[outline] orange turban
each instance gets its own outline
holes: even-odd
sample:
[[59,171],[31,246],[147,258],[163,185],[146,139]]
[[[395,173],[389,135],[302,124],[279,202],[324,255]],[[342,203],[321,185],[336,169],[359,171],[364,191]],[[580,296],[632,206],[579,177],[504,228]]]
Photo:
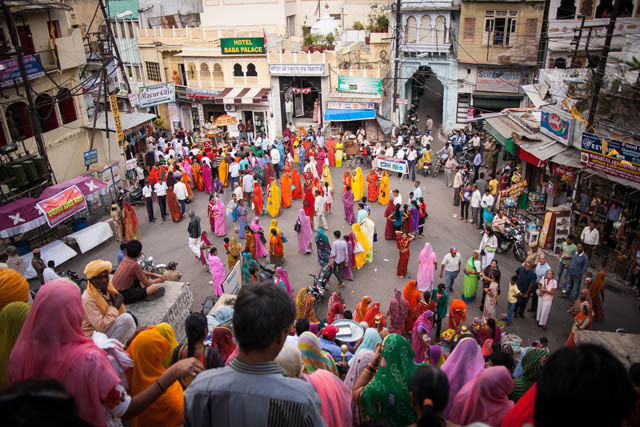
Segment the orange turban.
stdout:
[[[111,262],[102,260],[94,260],[87,264],[84,270],[84,274],[87,276],[88,282],[86,290],[91,296],[93,298],[102,314],[107,313],[108,305],[104,298],[101,296],[101,292],[89,281],[94,278],[106,270],[110,275],[112,268]],[[111,282],[109,281],[107,292],[112,295],[118,293]],[[124,304],[122,304],[119,309],[120,315],[126,311]]]
[[29,285],[27,281],[20,273],[13,269],[9,268],[2,268],[0,271],[0,310],[8,304],[12,302],[27,302],[29,298]]

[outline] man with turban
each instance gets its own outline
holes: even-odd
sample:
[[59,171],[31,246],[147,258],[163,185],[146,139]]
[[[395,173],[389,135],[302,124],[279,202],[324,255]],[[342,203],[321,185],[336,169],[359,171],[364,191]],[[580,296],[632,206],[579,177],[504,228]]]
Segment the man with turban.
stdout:
[[94,260],[86,265],[84,272],[88,280],[87,289],[82,293],[83,314],[82,331],[90,338],[95,330],[105,334],[110,338],[114,338],[126,345],[134,335],[136,326],[133,316],[125,311],[124,298],[114,287],[110,279],[110,273],[113,265],[109,262],[102,260]]
[[29,285],[26,279],[17,271],[11,268],[2,268],[0,271],[0,310],[10,303],[15,302],[26,302],[31,303],[29,288]]

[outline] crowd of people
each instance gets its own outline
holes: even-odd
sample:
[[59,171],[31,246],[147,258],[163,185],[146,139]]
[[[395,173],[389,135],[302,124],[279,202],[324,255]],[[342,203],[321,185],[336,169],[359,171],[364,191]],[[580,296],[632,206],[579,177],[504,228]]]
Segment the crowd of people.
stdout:
[[[87,287],[82,293],[74,283],[61,280],[44,281],[32,305],[25,277],[12,268],[0,270],[0,402],[10,425],[118,425],[129,419],[134,426],[159,425],[433,426],[483,424],[491,426],[558,425],[633,425],[639,421],[640,364],[627,368],[605,348],[575,344],[575,334],[603,317],[605,270],[590,279],[585,248],[570,235],[562,248],[562,260],[557,280],[542,251],[533,245],[523,264],[511,276],[506,294],[508,312],[502,317],[497,311],[502,273],[494,256],[506,219],[501,211],[492,216],[500,183],[467,165],[453,174],[454,202],[471,205],[473,225],[484,230],[478,249],[465,260],[455,246],[442,258],[438,280],[438,257],[428,241],[420,251],[416,279],[395,290],[387,308],[366,295],[349,311],[340,292],[357,271],[373,261],[378,229],[398,249],[397,277],[407,277],[411,243],[423,236],[428,213],[419,180],[405,200],[398,189],[389,190],[389,174],[373,163],[366,177],[361,167],[344,171],[342,185],[333,186],[330,167],[339,166],[344,156],[342,139],[325,138],[311,130],[287,131],[282,140],[252,139],[251,144],[242,138],[220,148],[196,144],[194,138],[160,138],[147,141],[155,163],[141,174],[150,222],[155,221],[154,202],[159,205],[162,220],[188,218],[188,248],[211,275],[212,293],[221,297],[225,275],[239,263],[244,284],[231,305],[221,307],[217,325],[210,331],[211,318],[192,312],[185,322],[186,341],[179,343],[170,324],[140,325],[125,305],[162,297],[162,284],[176,267],[161,275],[145,272],[137,261],[143,244],[123,226],[119,260],[112,278],[112,263],[99,259],[86,264]],[[301,255],[316,253],[318,265],[336,275],[338,290],[330,293],[326,313],[318,313],[313,291],[303,286],[296,293],[285,269],[287,239],[276,218],[299,199],[301,204],[294,230]],[[523,318],[529,303],[539,326],[545,330],[553,296],[565,271],[563,293],[573,299],[569,312],[574,320],[567,346],[552,353],[544,336],[519,350],[518,344],[503,339],[503,330],[517,317]],[[185,207],[200,191],[209,196],[207,212],[211,233],[225,242],[220,248],[213,245],[195,212]],[[362,154],[387,153],[416,161],[412,154],[422,140],[372,148]],[[351,318],[364,333],[356,342],[341,340],[334,321]],[[328,230],[326,215],[335,213],[340,193],[349,234]],[[384,206],[384,234],[369,215],[376,202]],[[273,279],[263,280],[259,260],[267,258],[277,268]],[[479,298],[482,316],[468,320],[466,305]],[[508,164],[499,181],[511,182],[519,171]],[[460,298],[454,297],[456,278],[463,272]],[[585,403],[595,411],[566,411]],[[272,217],[267,229],[259,222],[262,214]]]

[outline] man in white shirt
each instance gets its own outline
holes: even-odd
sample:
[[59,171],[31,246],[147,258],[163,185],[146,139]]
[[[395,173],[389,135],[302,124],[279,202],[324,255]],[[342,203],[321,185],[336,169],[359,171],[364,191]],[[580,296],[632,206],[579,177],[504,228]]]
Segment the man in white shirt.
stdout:
[[599,232],[594,221],[590,221],[589,226],[584,228],[581,234],[581,239],[585,249],[585,251],[590,259],[592,258],[594,250],[598,246],[599,242]]
[[270,143],[268,138],[267,138],[263,136],[262,137],[261,147],[264,152],[267,153],[269,148]]
[[418,200],[422,197],[423,197],[422,191],[420,187],[420,183],[419,181],[415,181],[414,184],[414,189],[413,193],[414,195],[413,200]]
[[233,193],[236,197],[236,200],[241,200],[243,199],[243,195],[242,188],[237,181],[234,184]]
[[47,267],[43,270],[43,274],[44,282],[45,283],[52,281],[59,280],[63,279],[56,273],[54,269],[55,267],[55,261],[51,260],[47,262]]
[[262,144],[262,138],[258,133],[258,135],[253,141],[255,147],[257,148],[261,148]]
[[286,98],[285,101],[285,108],[287,123],[292,123],[293,119],[294,104],[291,98]]
[[416,177],[416,171],[415,167],[418,154],[416,150],[414,149],[413,145],[411,145],[406,156],[408,163],[408,167],[410,176],[412,181],[415,181]]
[[138,163],[135,170],[136,171],[136,175],[138,182],[140,188],[144,187],[145,183],[145,179],[144,170],[141,165],[141,164]]
[[471,198],[470,204],[472,211],[472,224],[476,226],[476,228],[481,229],[482,227],[482,217],[481,213],[482,211],[481,207],[482,195],[478,189],[477,185],[474,184],[472,187],[473,190]]
[[440,275],[441,280],[444,273],[445,279],[445,285],[448,293],[452,296],[453,284],[460,271],[462,258],[460,253],[458,253],[456,248],[452,247],[447,255],[443,259],[441,266]]
[[492,207],[495,201],[495,197],[491,194],[489,189],[487,188],[481,200],[481,208]]
[[433,138],[430,134],[426,133],[422,136],[421,140],[421,144],[424,148],[425,147],[433,142]]
[[462,177],[462,173],[459,167],[455,167],[455,175],[453,181],[453,206],[459,206],[460,202],[460,189],[462,185],[463,178]]
[[388,144],[385,151],[384,156],[386,157],[393,158],[394,151],[393,147],[389,144]]
[[161,213],[163,223],[166,218],[167,214],[166,209],[166,193],[168,188],[166,182],[160,181],[154,185],[154,190],[156,194],[160,211]]
[[254,184],[254,179],[252,174],[247,171],[244,175],[242,179],[242,189],[244,194],[244,198],[250,205],[252,202],[252,195]]
[[317,228],[321,227],[327,231],[328,227],[325,215],[325,204],[324,199],[320,191],[320,190],[315,189],[314,213],[314,224]]
[[402,197],[398,189],[394,189],[393,191],[394,201],[394,205],[398,205],[402,206]]
[[176,151],[172,148],[170,148],[168,152],[168,156],[171,157],[175,158],[176,156]]
[[239,182],[240,165],[239,167],[239,165],[234,159],[231,164],[229,166],[229,175],[231,179],[231,185],[232,185]]
[[271,162],[278,180],[280,179],[280,169],[281,155],[279,150],[274,145],[270,151]]
[[145,200],[148,217],[149,222],[155,222],[153,207],[153,197],[154,191],[152,187],[150,182],[147,182],[142,189],[142,193]]
[[186,201],[188,197],[188,191],[185,184],[181,181],[179,181],[174,184],[174,191],[177,199],[180,204],[181,213],[184,217],[186,210]]

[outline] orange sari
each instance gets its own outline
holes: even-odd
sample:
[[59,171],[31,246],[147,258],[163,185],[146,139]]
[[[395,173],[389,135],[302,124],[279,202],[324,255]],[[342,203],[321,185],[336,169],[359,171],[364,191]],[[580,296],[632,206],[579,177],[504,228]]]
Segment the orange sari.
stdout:
[[126,241],[140,238],[139,229],[139,223],[136,215],[132,205],[127,202],[123,202],[123,215],[124,233],[124,237]]
[[352,180],[350,172],[348,170],[344,172],[343,179],[343,194],[346,193],[346,187],[349,186],[351,187],[352,185]]
[[193,164],[192,170],[195,186],[199,192],[205,191],[204,190],[204,183],[202,178],[201,169],[201,165],[197,162]]
[[303,195],[300,178],[299,170],[296,168],[297,169],[293,169],[292,176],[292,185],[295,187],[292,191],[292,199],[295,200],[301,199]]
[[357,304],[356,309],[356,321],[359,322],[365,321],[364,320],[369,309],[369,304],[371,304],[372,299],[368,296],[366,296]]
[[368,186],[368,202],[376,202],[378,195],[378,177],[374,170],[375,169],[371,169],[365,180],[369,183]]
[[225,159],[222,159],[219,165],[218,170],[218,176],[221,182],[223,187],[226,187],[228,184],[228,168],[229,166]]
[[181,182],[184,183],[187,189],[189,199],[192,200],[194,199],[194,195],[192,190],[191,188],[189,175],[183,172],[182,175]]
[[292,191],[291,190],[292,182],[289,173],[284,173],[282,179],[280,180],[281,192],[281,205],[283,208],[287,208],[291,206]]
[[409,314],[406,318],[405,323],[405,330],[412,330],[415,321],[417,317],[416,313],[416,309],[418,308],[421,298],[421,293],[417,288],[417,284],[416,280],[411,280],[405,285],[404,292],[404,298],[409,304]]

